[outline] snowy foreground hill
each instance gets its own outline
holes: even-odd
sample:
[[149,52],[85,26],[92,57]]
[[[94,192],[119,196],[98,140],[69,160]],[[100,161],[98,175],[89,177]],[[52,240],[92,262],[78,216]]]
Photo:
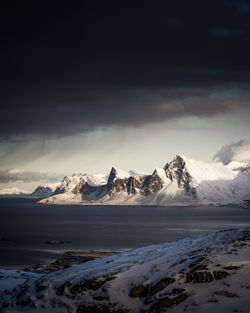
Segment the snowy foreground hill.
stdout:
[[193,160],[177,155],[173,160],[161,168],[156,168],[151,175],[139,175],[112,168],[106,182],[98,177],[85,174],[75,174],[70,177],[65,177],[60,185],[52,192],[50,196],[40,201],[40,203],[57,203],[61,204],[78,203],[82,204],[133,205],[192,205],[223,204],[242,203],[246,200],[250,200],[250,165],[237,162],[233,162],[226,166],[221,163],[207,163]]
[[231,230],[193,237],[173,242],[150,246],[71,266],[61,270],[47,273],[39,273],[17,270],[0,270],[0,311],[5,313],[16,312],[24,312],[101,313],[169,312],[169,313],[190,312],[209,313],[250,312],[250,228],[239,230]]

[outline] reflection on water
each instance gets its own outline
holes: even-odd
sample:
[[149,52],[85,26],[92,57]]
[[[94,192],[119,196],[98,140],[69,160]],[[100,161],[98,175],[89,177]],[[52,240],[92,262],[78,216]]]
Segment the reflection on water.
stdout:
[[[32,199],[15,199],[0,199],[0,238],[10,239],[0,241],[0,265],[4,266],[32,264],[54,259],[57,252],[71,250],[124,250],[162,242],[175,240],[204,233],[225,229],[246,227],[250,226],[250,210],[233,207],[167,207],[145,206],[88,206],[68,205],[64,206],[52,205],[36,205]],[[67,244],[53,245],[44,244],[48,240],[58,240],[72,242]]]

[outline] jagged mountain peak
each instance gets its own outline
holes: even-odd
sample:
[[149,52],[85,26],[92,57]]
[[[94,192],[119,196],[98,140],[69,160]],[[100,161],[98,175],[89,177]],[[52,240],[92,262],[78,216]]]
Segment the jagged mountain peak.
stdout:
[[131,176],[130,173],[120,169],[116,167],[112,167],[110,172],[108,180],[108,184],[112,183],[115,179],[120,179],[129,178]]
[[47,184],[39,185],[30,195],[30,197],[48,197],[52,195],[58,187],[59,187],[60,183],[54,183],[56,184],[51,184],[45,185]]
[[97,176],[93,175],[89,175],[85,173],[84,174],[80,173],[75,173],[71,176],[65,176],[62,181],[61,183],[55,191],[54,194],[59,194],[67,192],[71,192],[76,193],[76,191],[81,190],[82,186],[86,184],[90,186],[98,186],[103,184],[103,183]]
[[193,185],[194,185],[194,181],[186,166],[186,163],[185,158],[179,155],[176,155],[174,159],[170,162],[166,164],[163,168],[165,171],[167,179],[168,178],[173,182],[175,178],[177,181],[178,187],[184,187],[188,192],[190,189],[192,184]]
[[167,177],[166,172],[164,168],[160,168],[159,167],[155,168],[155,169],[152,174],[153,177],[158,176],[162,181],[162,183],[166,183],[167,182],[169,178]]
[[135,176],[116,167],[112,167],[108,177],[107,183],[96,184],[91,176],[86,174],[79,174],[64,178],[61,187],[65,187],[56,195],[44,200],[43,203],[60,203],[74,201],[82,202],[86,204],[92,203],[97,204],[156,204],[160,205],[177,204],[184,204],[231,203],[248,199],[250,182],[249,167],[242,171],[231,168],[220,163],[208,163],[190,159],[180,155],[176,155],[173,159],[163,167],[157,167],[151,175],[143,175]]
[[166,164],[163,168],[164,168],[164,170],[170,169],[169,168],[173,170],[176,169],[182,168],[182,170],[185,166],[186,162],[185,163],[185,158],[179,155],[176,155],[174,159],[171,162],[167,163]]

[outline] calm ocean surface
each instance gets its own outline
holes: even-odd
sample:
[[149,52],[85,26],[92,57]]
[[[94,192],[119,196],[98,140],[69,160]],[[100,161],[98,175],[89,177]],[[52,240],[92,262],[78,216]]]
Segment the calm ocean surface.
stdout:
[[[72,250],[88,250],[119,251],[183,238],[224,229],[250,227],[250,210],[237,207],[167,207],[145,206],[103,206],[55,205],[41,205],[35,204],[33,199],[7,198],[0,198],[0,266],[22,266],[51,261],[58,257],[62,252]],[[55,245],[48,245],[43,242],[47,240],[54,240],[69,241],[73,243]]]

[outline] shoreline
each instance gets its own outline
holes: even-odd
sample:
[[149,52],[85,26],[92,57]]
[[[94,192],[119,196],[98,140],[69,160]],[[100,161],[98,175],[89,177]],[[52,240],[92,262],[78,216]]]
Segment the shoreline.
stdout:
[[[250,227],[241,229],[224,230],[194,237],[190,237],[179,240],[135,249],[123,253],[106,256],[104,251],[82,251],[78,257],[100,257],[94,261],[80,263],[73,266],[67,266],[61,270],[53,269],[39,271],[0,270],[0,306],[6,313],[23,311],[28,312],[39,311],[44,309],[48,312],[59,311],[63,313],[72,312],[81,313],[85,312],[98,313],[108,312],[119,313],[139,312],[162,313],[166,310],[170,313],[193,312],[208,313],[212,311],[216,313],[227,312],[249,312],[250,306],[249,294],[250,284],[249,274],[250,266]],[[75,251],[68,252],[69,259],[76,256]]]
[[32,272],[37,273],[47,273],[55,271],[69,267],[69,266],[84,263],[96,259],[109,256],[116,254],[121,253],[125,251],[112,251],[90,250],[70,250],[59,252],[53,252],[53,250],[41,250],[44,252],[53,253],[56,257],[47,259],[48,261],[47,263],[45,259],[43,262],[26,265],[23,264],[19,265],[1,265],[0,270],[15,270]]
[[64,269],[71,266],[71,265],[75,265],[85,263],[99,258],[111,256],[115,254],[121,253],[121,251],[116,251],[112,252],[108,251],[86,250],[71,250],[73,251],[68,251],[64,252],[61,256],[54,261],[48,264],[42,263],[20,268],[20,270],[32,272],[37,273],[47,273],[59,270]]

